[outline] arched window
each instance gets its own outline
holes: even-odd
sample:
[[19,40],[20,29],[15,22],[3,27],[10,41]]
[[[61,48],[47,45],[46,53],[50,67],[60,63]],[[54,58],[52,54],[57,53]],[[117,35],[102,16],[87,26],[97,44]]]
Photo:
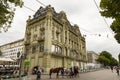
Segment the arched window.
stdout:
[[61,47],[56,45],[52,45],[51,50],[51,52],[58,53],[58,54],[62,54],[62,48]]
[[62,52],[62,48],[58,46],[58,51],[57,51],[60,55]]

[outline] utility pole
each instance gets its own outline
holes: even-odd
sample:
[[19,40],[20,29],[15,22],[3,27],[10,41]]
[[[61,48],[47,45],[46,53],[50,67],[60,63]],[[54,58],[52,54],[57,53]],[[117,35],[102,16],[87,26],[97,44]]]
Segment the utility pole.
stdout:
[[21,78],[21,74],[22,62],[22,55],[21,58],[18,60],[20,60],[19,63],[20,67],[19,68],[19,80],[23,80]]
[[17,56],[19,61],[20,68],[19,66],[19,80],[22,80],[21,75],[22,66],[23,58],[24,57],[23,53],[20,55],[19,51]]

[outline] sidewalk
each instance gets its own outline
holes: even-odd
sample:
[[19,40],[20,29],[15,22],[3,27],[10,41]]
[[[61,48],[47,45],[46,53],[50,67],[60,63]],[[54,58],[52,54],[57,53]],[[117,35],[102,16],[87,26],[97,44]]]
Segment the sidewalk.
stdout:
[[[52,79],[50,79],[48,73],[46,76],[45,74],[41,75],[41,80],[120,80],[120,76],[117,76],[115,69],[113,73],[112,73],[110,69],[104,69],[95,71],[87,72],[83,72],[79,74],[79,77],[73,78],[67,78],[66,75],[63,79],[60,75],[58,79],[56,77],[56,73],[53,73],[52,75]],[[29,75],[27,80],[36,80],[36,75]]]
[[[42,74],[41,76],[41,80],[49,80],[50,79],[48,74]],[[28,80],[36,80],[36,75],[28,75]],[[53,78],[50,80],[56,79],[56,73],[53,73],[51,77]],[[60,75],[59,78],[62,78]]]
[[[56,78],[56,74],[54,72],[51,77],[53,78],[50,79],[48,73],[47,75],[43,74],[41,75],[41,79],[40,80],[120,80],[120,74],[119,77],[116,73],[116,71],[115,69],[113,73],[110,69],[103,69],[101,70],[89,72],[84,72],[79,74],[79,77],[74,77],[72,78],[64,76],[64,77],[63,79],[60,75],[59,78]],[[29,75],[27,76],[25,76],[27,77],[21,80],[36,80],[36,75]],[[7,80],[14,80],[12,79],[4,79]],[[13,79],[16,80],[20,80],[18,79]]]

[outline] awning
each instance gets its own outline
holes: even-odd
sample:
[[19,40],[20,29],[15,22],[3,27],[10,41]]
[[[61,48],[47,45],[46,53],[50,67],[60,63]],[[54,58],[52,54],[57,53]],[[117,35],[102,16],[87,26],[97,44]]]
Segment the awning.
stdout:
[[3,61],[8,62],[13,62],[15,61],[10,58],[0,58],[0,63],[1,61],[5,62]]

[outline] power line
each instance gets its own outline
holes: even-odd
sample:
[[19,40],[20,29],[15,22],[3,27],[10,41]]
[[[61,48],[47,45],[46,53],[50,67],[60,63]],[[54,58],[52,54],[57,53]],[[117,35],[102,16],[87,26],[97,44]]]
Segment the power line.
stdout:
[[89,33],[93,33],[89,31],[80,27],[80,30],[82,30]]
[[46,5],[41,2],[42,1],[37,0],[36,1],[45,7]]
[[93,0],[98,10],[99,11],[100,11],[99,6],[98,6],[96,1],[94,0]]
[[[109,26],[105,18],[103,17],[102,17],[105,23],[109,29],[112,34],[113,34],[113,32]],[[99,6],[98,6],[96,1],[94,0],[93,0],[99,12],[100,12],[100,10]]]
[[[23,4],[24,7],[34,12],[37,12],[32,9],[24,5]],[[86,32],[91,33],[93,33],[85,29],[81,28],[79,28]],[[38,2],[44,6],[46,6],[44,4],[37,0],[36,1]],[[69,22],[73,24],[75,23],[71,22]],[[96,35],[96,34],[95,33],[95,35]]]
[[[37,12],[32,9],[24,5],[23,4],[24,7],[34,12]],[[47,6],[38,0],[36,0],[37,2],[44,6]]]
[[34,12],[37,12],[32,9],[24,5],[23,4],[24,7]]
[[[80,30],[82,30],[89,33],[93,33],[85,29],[80,27]],[[74,23],[70,21],[69,21],[73,26],[74,24]]]
[[[90,34],[85,34],[85,36],[92,35],[99,36],[100,38],[101,34],[95,33],[93,33],[83,28],[79,28],[82,30]],[[34,12],[37,12],[32,9],[24,5],[23,4],[24,7]],[[70,23],[74,24],[74,23],[70,21]],[[107,24],[106,20],[105,21]],[[108,34],[107,37],[108,39]],[[36,1],[37,1],[38,0],[36,0]],[[45,6],[45,5],[44,4],[44,6]]]

